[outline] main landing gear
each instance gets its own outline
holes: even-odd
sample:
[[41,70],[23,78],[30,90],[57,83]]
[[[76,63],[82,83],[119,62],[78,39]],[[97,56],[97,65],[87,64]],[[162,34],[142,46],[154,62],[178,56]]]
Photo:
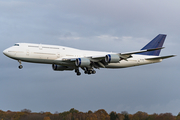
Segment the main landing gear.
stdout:
[[18,60],[19,64],[18,68],[21,69],[24,67],[21,65],[21,60]]
[[96,71],[92,69],[90,70],[85,70],[84,73],[90,75],[91,74],[95,74],[96,72]]
[[[91,74],[95,74],[97,72],[92,68],[82,67],[81,67],[83,71],[84,69],[84,73],[90,75]],[[79,68],[77,68],[76,70],[75,68],[75,72],[79,77],[81,75],[81,71],[80,73]]]
[[79,72],[79,67],[78,69],[75,69],[75,74],[76,72],[77,76],[80,76],[81,74],[80,70]]

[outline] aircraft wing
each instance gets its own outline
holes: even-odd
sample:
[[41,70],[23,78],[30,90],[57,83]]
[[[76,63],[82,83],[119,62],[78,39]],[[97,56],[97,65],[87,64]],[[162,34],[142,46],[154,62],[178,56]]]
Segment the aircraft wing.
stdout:
[[[118,56],[126,60],[131,57],[132,54],[134,54],[146,52],[158,50],[162,49],[165,47],[161,47],[159,48],[147,49],[145,50],[135,51],[123,53],[117,53],[117,55],[120,55]],[[105,59],[106,55],[96,55],[94,56],[88,56],[84,57],[87,58],[94,62],[98,62],[104,59]],[[63,58],[59,61],[69,62],[73,62],[78,58],[80,57],[68,58],[70,57],[65,58],[67,57]]]
[[153,60],[164,59],[172,57],[175,57],[177,55],[171,55],[167,56],[159,56],[150,58],[146,58],[146,60]]

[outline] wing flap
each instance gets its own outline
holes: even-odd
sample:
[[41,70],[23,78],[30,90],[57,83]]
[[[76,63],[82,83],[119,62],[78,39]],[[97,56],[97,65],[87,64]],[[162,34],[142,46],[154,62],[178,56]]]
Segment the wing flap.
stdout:
[[72,62],[76,60],[78,58],[62,58],[61,61],[68,62]]
[[[95,55],[97,56],[88,56],[84,57],[87,58],[91,60],[92,61],[96,62],[100,61],[105,58],[106,55],[97,55],[99,56]],[[85,58],[83,57],[76,57],[74,58],[62,58],[61,61],[72,62],[79,58]]]

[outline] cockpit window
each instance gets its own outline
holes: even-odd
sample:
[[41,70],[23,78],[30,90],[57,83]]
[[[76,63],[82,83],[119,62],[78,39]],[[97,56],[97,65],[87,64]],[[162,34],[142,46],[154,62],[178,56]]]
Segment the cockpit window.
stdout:
[[14,46],[19,46],[19,44],[14,44]]

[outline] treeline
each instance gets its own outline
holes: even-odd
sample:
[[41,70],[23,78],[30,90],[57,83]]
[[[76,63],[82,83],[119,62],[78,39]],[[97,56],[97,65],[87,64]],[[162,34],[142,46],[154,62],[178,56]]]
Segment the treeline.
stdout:
[[133,114],[128,114],[128,112],[124,111],[120,113],[117,113],[113,111],[110,113],[109,114],[103,109],[98,110],[94,112],[90,111],[86,112],[87,113],[80,112],[77,110],[73,108],[68,111],[61,113],[56,112],[56,113],[53,114],[49,112],[45,112],[33,113],[28,109],[24,109],[20,111],[22,112],[13,112],[8,110],[7,112],[0,110],[0,120],[180,120],[180,112],[177,116],[173,116],[171,113],[167,113],[157,114],[155,113],[150,115],[144,112],[138,111],[137,113]]

